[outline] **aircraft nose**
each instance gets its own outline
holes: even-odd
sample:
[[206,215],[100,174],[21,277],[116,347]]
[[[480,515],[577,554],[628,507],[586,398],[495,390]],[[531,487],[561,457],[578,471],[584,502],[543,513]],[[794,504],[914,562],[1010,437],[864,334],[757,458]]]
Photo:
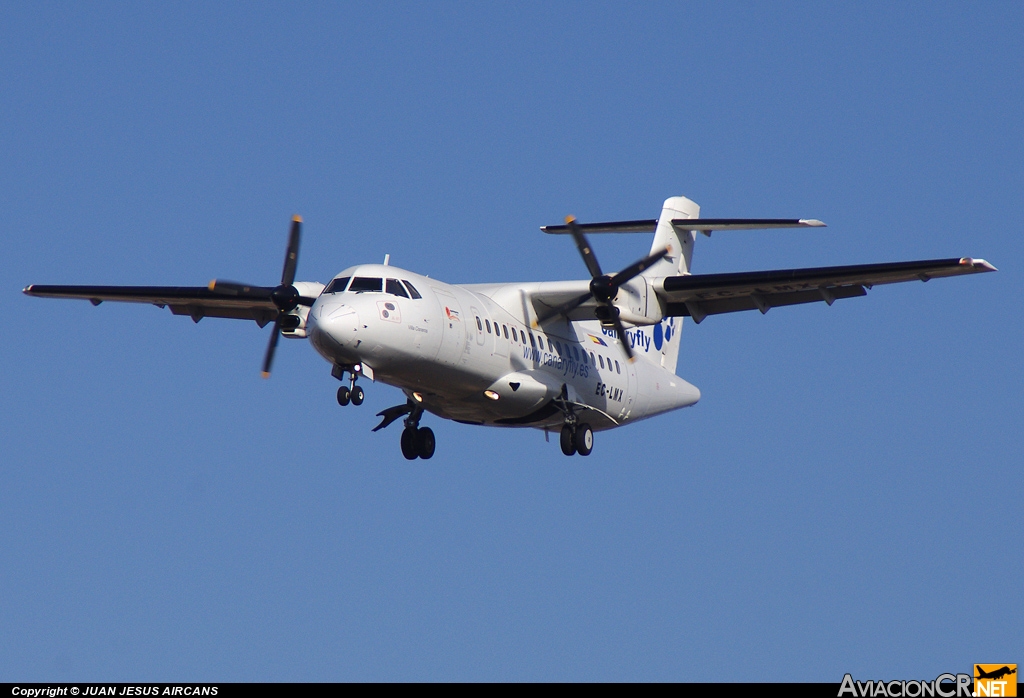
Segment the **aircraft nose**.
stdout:
[[323,353],[334,355],[339,350],[353,350],[360,342],[358,334],[361,327],[358,313],[352,306],[345,304],[323,304],[314,308],[307,325],[311,342]]

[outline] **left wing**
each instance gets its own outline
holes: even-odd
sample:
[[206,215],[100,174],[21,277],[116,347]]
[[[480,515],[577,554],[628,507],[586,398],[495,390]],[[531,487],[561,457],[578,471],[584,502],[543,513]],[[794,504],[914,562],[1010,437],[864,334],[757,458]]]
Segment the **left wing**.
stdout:
[[951,259],[749,272],[677,276],[664,278],[655,292],[665,303],[666,316],[690,316],[698,323],[708,315],[758,309],[764,314],[772,307],[823,301],[830,305],[837,299],[866,295],[867,290],[876,285],[995,271],[995,267],[982,259],[955,258]]

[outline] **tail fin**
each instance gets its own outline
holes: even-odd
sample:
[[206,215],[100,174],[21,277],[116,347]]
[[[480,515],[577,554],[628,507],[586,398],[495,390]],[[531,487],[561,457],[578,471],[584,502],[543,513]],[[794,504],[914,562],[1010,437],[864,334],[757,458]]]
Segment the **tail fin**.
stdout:
[[672,219],[689,218],[699,218],[700,206],[685,196],[671,197],[665,201],[657,225],[651,253],[671,247],[670,254],[644,272],[643,276],[650,278],[688,274],[690,269],[695,237],[694,231],[679,231],[672,224]]
[[[672,219],[689,218],[699,218],[700,206],[684,196],[671,197],[665,201],[657,225],[651,253],[671,247],[668,255],[641,274],[648,278],[680,275],[689,273],[695,239],[694,231],[679,231],[672,224]],[[650,355],[660,356],[660,366],[674,373],[677,365],[682,325],[682,318],[670,317],[653,326],[643,328],[643,332],[650,338]]]

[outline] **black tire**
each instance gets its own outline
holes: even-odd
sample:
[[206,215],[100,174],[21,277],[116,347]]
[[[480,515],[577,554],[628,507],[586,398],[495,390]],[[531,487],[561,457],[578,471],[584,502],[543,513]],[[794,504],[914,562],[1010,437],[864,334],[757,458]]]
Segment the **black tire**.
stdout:
[[593,432],[590,426],[586,424],[581,424],[577,426],[575,436],[575,447],[579,455],[584,456],[589,456],[593,449],[594,439]]
[[413,428],[405,428],[402,433],[401,440],[401,450],[404,457],[408,460],[415,460],[419,455],[419,441],[417,437],[417,430]]
[[423,459],[430,459],[434,454],[436,443],[434,435],[430,428],[424,427],[417,430],[417,435],[418,455]]
[[340,406],[347,406],[350,401],[350,392],[348,387],[344,385],[338,388],[337,395],[337,400]]
[[560,446],[564,455],[571,456],[576,453],[575,436],[572,428],[567,423],[561,428],[560,439]]
[[357,406],[362,404],[364,400],[365,394],[362,388],[358,385],[353,387],[351,391],[351,398],[352,404]]

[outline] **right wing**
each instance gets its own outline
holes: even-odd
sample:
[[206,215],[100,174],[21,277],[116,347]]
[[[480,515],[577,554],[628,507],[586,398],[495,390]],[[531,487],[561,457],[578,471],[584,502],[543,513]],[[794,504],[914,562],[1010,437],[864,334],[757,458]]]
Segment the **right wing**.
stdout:
[[208,287],[130,286],[34,285],[25,288],[23,292],[28,295],[40,297],[81,299],[88,300],[97,305],[104,301],[146,303],[169,308],[173,314],[189,316],[196,322],[205,317],[217,317],[253,320],[261,327],[275,320],[280,312],[271,299],[272,287],[240,286],[229,291],[212,290]]
[[862,296],[875,285],[996,271],[995,267],[982,259],[955,258],[950,259],[765,271],[665,277],[656,292],[665,304],[665,316],[690,316],[698,323],[708,315],[757,309],[764,313],[772,307],[823,301],[830,305],[835,299]]

